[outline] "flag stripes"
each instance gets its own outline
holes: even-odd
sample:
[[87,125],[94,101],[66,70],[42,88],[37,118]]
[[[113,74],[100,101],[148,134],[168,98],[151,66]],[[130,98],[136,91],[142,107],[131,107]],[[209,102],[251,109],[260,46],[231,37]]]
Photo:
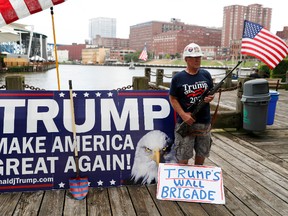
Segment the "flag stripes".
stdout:
[[0,0],[0,27],[8,24],[13,22],[17,20],[28,16],[53,6],[64,2],[68,0]]
[[78,177],[74,179],[69,179],[69,184],[70,188],[69,190],[73,197],[79,200],[81,200],[85,198],[89,190],[89,186],[88,179],[87,177],[81,177],[83,178]]
[[140,55],[138,59],[145,61],[147,61],[148,57],[147,48],[146,47],[146,43],[144,47],[144,48]]
[[284,41],[276,35],[274,35],[260,25],[246,20],[244,22],[244,28],[241,47],[241,54],[244,54],[256,57],[266,64],[271,69],[275,68],[279,63],[281,61],[287,56],[288,52],[288,47]]

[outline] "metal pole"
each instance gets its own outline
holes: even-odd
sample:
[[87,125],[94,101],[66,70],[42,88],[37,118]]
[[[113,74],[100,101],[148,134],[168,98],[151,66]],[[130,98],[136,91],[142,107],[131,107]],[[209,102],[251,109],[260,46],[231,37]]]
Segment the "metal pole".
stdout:
[[54,44],[55,60],[56,68],[57,76],[58,90],[60,90],[60,80],[59,69],[58,60],[57,49],[56,36],[55,32],[54,17],[53,7],[50,8],[51,12],[52,22],[53,32]]

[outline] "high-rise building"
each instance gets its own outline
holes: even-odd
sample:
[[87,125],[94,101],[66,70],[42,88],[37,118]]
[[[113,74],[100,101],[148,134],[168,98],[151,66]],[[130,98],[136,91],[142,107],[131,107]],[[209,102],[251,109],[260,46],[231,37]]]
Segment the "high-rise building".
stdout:
[[241,40],[243,32],[244,21],[245,19],[259,24],[270,30],[271,25],[271,21],[272,9],[270,8],[264,8],[259,4],[252,4],[247,6],[237,5],[233,5],[224,7],[223,20],[223,24],[221,40],[221,47],[227,48],[231,46],[234,42],[234,41]]
[[115,18],[111,18],[99,17],[97,18],[93,18],[89,20],[89,36],[92,40],[93,39],[97,36],[95,35],[100,35],[101,37],[105,37],[116,38],[116,20]]

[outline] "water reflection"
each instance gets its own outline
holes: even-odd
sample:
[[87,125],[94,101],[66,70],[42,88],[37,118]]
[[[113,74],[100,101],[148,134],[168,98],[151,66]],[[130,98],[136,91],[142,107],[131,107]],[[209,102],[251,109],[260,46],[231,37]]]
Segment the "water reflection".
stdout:
[[[145,67],[137,67],[132,70],[125,66],[120,66],[116,67],[112,66],[98,66],[76,65],[59,65],[60,87],[61,90],[68,90],[68,80],[72,80],[73,84],[73,88],[79,90],[110,90],[124,87],[125,86],[132,85],[132,81],[134,76],[144,76],[144,71]],[[0,73],[0,86],[5,85],[5,76],[16,75],[23,75],[25,78],[25,84],[47,90],[58,90],[57,77],[56,69],[52,69],[45,72],[12,73]],[[164,69],[164,82],[168,82],[171,80],[172,72],[183,70],[180,68],[161,68]],[[216,79],[220,79],[222,78],[225,70],[217,69],[210,69],[208,70],[212,75],[212,76],[216,75]],[[151,70],[152,72],[156,72],[156,68],[152,67]],[[155,81],[155,76],[151,76],[151,81]],[[217,76],[217,75],[221,74],[223,75]]]

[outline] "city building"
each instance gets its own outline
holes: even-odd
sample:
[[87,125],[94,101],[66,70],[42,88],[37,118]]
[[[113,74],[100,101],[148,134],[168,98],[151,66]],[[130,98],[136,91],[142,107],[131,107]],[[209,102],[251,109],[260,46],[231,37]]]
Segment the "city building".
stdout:
[[218,46],[201,46],[201,51],[202,51],[204,56],[202,57],[205,59],[211,60],[215,59],[216,60],[221,58],[221,48],[220,46],[216,47]]
[[99,17],[97,18],[93,18],[89,20],[89,35],[90,39],[92,39],[96,37],[98,35],[102,37],[116,38],[116,19],[114,18]]
[[185,24],[179,20],[174,18],[169,22],[151,21],[134,25],[130,27],[129,41],[130,49],[137,50],[137,51],[142,50],[146,43],[146,47],[149,52],[152,50],[153,44],[153,37],[159,34],[170,31],[184,30],[185,26]]
[[221,47],[230,49],[230,46],[234,43],[233,40],[237,41],[242,39],[244,23],[245,19],[259,24],[263,26],[270,31],[271,24],[272,8],[265,8],[260,4],[252,4],[247,6],[237,5],[233,5],[224,7],[223,18],[223,24],[221,42]]
[[154,58],[160,58],[168,54],[173,56],[178,54],[182,54],[183,50],[187,44],[194,42],[202,46],[210,46],[219,47],[221,43],[221,29],[214,29],[205,27],[197,26],[186,26],[187,30],[170,31],[158,34],[153,37],[152,47],[151,51],[154,54]]
[[[44,59],[47,60],[47,36],[43,34],[35,32],[33,26],[14,23],[12,23],[0,29],[1,32],[9,32],[10,34],[14,34],[14,35],[13,39],[10,35],[11,40],[7,40],[2,42],[0,40],[0,51],[12,54],[18,55],[19,57],[28,59],[34,56],[39,56]],[[19,38],[18,39],[14,37],[17,36]]]
[[284,40],[288,40],[288,26],[283,27],[283,30],[281,31],[277,31],[276,34],[278,36],[282,39]]
[[140,49],[141,51],[146,43],[147,52],[154,53],[154,59],[167,54],[174,55],[177,53],[182,53],[185,46],[189,43],[194,42],[200,45],[211,46],[221,46],[221,29],[205,27],[201,26],[193,25],[188,25],[182,22],[178,19],[172,18],[170,22],[152,21],[135,25],[130,27],[130,31],[129,40],[130,49],[139,51]]
[[92,39],[92,45],[97,45],[99,47],[104,47],[114,49],[128,49],[129,47],[129,39],[114,38],[108,37],[101,37],[100,35],[96,35],[96,37]]
[[87,48],[83,49],[82,50],[82,64],[104,64],[107,56],[110,56],[110,49],[104,48],[98,48],[94,46],[87,46]]
[[[71,61],[81,61],[82,57],[82,49],[84,49],[86,48],[86,44],[82,44],[72,43],[72,45],[58,45],[57,43],[57,49],[58,51],[63,50],[68,50],[68,60]],[[53,44],[49,44],[52,45],[53,48]],[[53,53],[52,55],[54,55]],[[51,50],[52,52],[52,49]]]
[[[59,61],[60,63],[63,62],[63,63],[69,61],[69,50],[57,50],[58,63]],[[53,51],[53,59],[57,59],[55,57],[55,53]]]
[[130,54],[135,52],[135,50],[123,49],[111,49],[110,51],[110,55],[106,57],[106,58],[105,62],[109,63],[110,62],[124,62],[125,60],[125,55]]

